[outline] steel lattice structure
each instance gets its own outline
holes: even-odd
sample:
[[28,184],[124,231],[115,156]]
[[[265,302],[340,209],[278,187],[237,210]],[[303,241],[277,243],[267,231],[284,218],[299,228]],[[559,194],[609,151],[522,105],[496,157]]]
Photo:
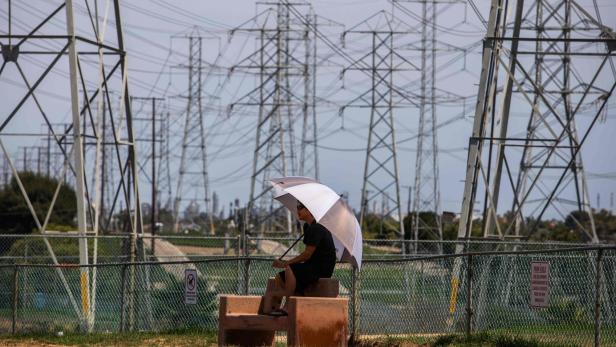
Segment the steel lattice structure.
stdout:
[[312,10],[306,16],[307,23],[304,29],[305,54],[304,67],[305,71],[304,86],[304,92],[303,115],[301,145],[299,163],[299,176],[313,177],[318,181],[319,175],[317,137],[316,92],[317,80],[316,76],[317,68],[317,39],[315,33],[309,29],[313,26],[317,29],[317,17]]
[[[189,200],[193,203],[202,197],[198,196],[203,193],[204,210],[208,219],[208,227],[210,234],[214,233],[213,217],[211,213],[208,170],[204,112],[202,87],[203,83],[202,73],[203,69],[202,48],[204,39],[194,31],[187,39],[189,48],[189,63],[184,67],[188,69],[188,91],[186,96],[187,102],[182,141],[182,147],[173,211],[175,220],[174,231],[179,232],[181,219],[180,212],[180,207],[183,200]],[[188,197],[189,193],[195,194],[192,198]]]
[[[366,108],[370,110],[369,128],[361,200],[360,224],[363,225],[369,210],[369,204],[380,199],[382,207],[380,213],[387,228],[395,230],[400,237],[404,238],[404,227],[400,193],[400,184],[394,121],[394,109],[404,108],[415,103],[410,100],[409,95],[399,88],[400,82],[395,80],[395,76],[406,71],[415,71],[419,68],[397,52],[396,45],[401,45],[400,38],[408,37],[412,30],[403,22],[382,10],[343,33],[343,39],[350,35],[368,35],[371,39],[371,49],[342,70],[343,75],[352,70],[370,74],[371,88],[357,96],[341,109],[341,112],[350,107]],[[392,208],[388,208],[390,203],[394,204]]]
[[[79,265],[97,264],[97,240],[85,236],[98,234],[102,226],[122,225],[121,230],[134,236],[142,233],[142,216],[139,196],[136,151],[128,89],[127,63],[119,1],[107,1],[103,8],[97,1],[51,1],[41,6],[41,10],[49,10],[42,21],[12,22],[12,5],[22,10],[22,4],[8,2],[8,35],[0,35],[2,62],[0,69],[0,79],[18,78],[20,83],[3,97],[7,105],[12,104],[12,111],[2,116],[0,127],[0,145],[12,174],[12,180],[18,187],[39,233],[44,234],[54,233],[48,230],[50,217],[57,213],[55,205],[61,186],[68,183],[76,191],[77,229],[79,236]],[[62,163],[54,173],[49,164],[49,176],[58,180],[53,199],[46,207],[31,199],[31,188],[23,178],[26,173],[18,171],[15,158],[9,152],[9,146],[16,140],[26,141],[37,138],[50,142],[49,153],[59,153]],[[80,285],[70,285],[61,268],[55,269],[84,331],[90,331],[95,321],[97,277],[95,268],[80,267]],[[60,96],[70,105],[70,123],[59,131],[57,126],[60,119],[46,108],[52,102],[45,90],[68,93]],[[110,163],[116,167],[117,183],[109,189],[113,194],[112,203],[103,207],[103,194],[109,183],[104,181],[103,147],[112,147]],[[46,126],[45,131],[37,134],[34,127],[24,128],[24,124],[31,124],[33,115],[39,115]],[[138,247],[133,236],[126,245],[130,260],[136,260]],[[111,93],[114,89],[120,93],[120,112],[113,112]],[[59,264],[56,254],[48,239],[43,240],[54,263]],[[109,123],[112,139],[104,138],[103,124]],[[122,308],[125,313],[135,303],[128,300]],[[135,284],[131,276],[127,283],[133,290]],[[86,16],[75,16],[77,10]],[[115,22],[114,28],[109,25],[110,19]],[[76,299],[75,287],[81,297]]]
[[[240,107],[258,107],[258,116],[248,211],[247,219],[263,231],[292,233],[294,227],[289,213],[280,207],[274,208],[271,186],[268,182],[270,178],[301,174],[317,176],[316,131],[314,81],[316,46],[310,28],[290,15],[290,7],[310,9],[307,3],[295,4],[274,2],[265,4],[271,7],[247,22],[255,25],[251,27],[240,26],[230,31],[232,35],[238,32],[258,33],[258,48],[232,67],[232,73],[254,73],[258,79],[256,87],[235,101],[230,106],[231,112]],[[303,127],[300,145],[300,164],[298,161],[295,123],[302,121]]]
[[[616,45],[615,36],[611,29],[601,24],[600,14],[596,12],[592,14],[575,0],[546,1],[516,1],[512,8],[514,13],[508,14],[509,8],[503,6],[503,1],[493,0],[483,50],[483,63],[473,130],[469,148],[464,194],[458,238],[471,237],[472,211],[478,192],[484,199],[482,232],[484,237],[528,237],[537,232],[545,213],[570,218],[587,241],[598,242],[595,230],[581,155],[581,148],[610,99],[616,84],[613,56]],[[590,116],[591,122],[579,122],[582,114]],[[515,110],[515,115],[522,115],[524,122],[516,122],[512,115]],[[512,25],[504,21],[509,17],[514,18]],[[517,161],[520,169],[514,172]],[[508,201],[504,208],[497,208]]]

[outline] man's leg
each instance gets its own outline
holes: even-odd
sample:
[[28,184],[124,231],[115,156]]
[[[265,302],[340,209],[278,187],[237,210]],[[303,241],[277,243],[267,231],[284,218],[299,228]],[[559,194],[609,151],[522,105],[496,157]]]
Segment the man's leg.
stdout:
[[265,295],[263,296],[262,309],[261,313],[267,314],[274,310],[279,308],[281,303],[282,299],[286,292],[284,283],[278,273],[272,286],[269,280],[266,289]]
[[294,294],[296,286],[296,278],[290,266],[286,266],[285,269],[285,280],[284,282],[285,296],[290,296]]
[[296,278],[290,266],[286,266],[285,269],[284,293],[285,301],[284,299],[284,304],[282,308],[285,312],[287,309],[287,305],[289,301],[289,297],[295,294],[296,284]]

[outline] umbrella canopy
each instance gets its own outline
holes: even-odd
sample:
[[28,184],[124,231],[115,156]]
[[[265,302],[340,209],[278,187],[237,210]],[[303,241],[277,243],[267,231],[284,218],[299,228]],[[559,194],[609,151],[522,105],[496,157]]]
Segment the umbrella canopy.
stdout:
[[297,201],[301,202],[311,213],[317,222],[326,227],[332,234],[336,249],[336,253],[338,260],[349,262],[356,268],[360,268],[362,259],[362,239],[361,228],[353,212],[343,199],[332,189],[310,178],[304,177],[285,177],[269,180],[274,189],[274,198],[282,203],[297,219]]

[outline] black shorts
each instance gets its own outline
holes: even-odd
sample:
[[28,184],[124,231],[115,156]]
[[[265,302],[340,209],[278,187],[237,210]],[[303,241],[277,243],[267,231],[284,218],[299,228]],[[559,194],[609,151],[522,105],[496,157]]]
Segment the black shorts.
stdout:
[[[301,263],[290,264],[290,267],[294,274],[296,279],[296,284],[295,293],[299,295],[303,295],[306,288],[311,284],[317,281],[321,277],[311,264]],[[286,272],[282,271],[278,273],[283,282],[285,281],[285,273]]]

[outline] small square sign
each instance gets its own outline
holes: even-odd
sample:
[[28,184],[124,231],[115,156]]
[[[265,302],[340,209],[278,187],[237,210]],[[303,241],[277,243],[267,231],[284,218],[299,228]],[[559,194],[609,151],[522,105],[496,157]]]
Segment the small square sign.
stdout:
[[185,269],[185,282],[184,303],[188,305],[192,305],[197,304],[197,273],[196,269]]

